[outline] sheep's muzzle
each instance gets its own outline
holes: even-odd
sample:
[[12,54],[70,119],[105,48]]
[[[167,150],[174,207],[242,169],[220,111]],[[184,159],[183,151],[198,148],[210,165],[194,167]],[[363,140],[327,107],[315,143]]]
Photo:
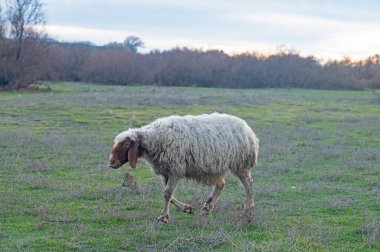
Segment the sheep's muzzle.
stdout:
[[109,158],[109,167],[116,169],[120,167],[127,162],[128,162],[128,146],[127,148],[124,142],[120,143],[118,143],[113,146],[110,157]]
[[119,168],[121,166],[116,164],[118,163],[111,157],[113,156],[110,156],[109,161],[109,167],[115,169]]

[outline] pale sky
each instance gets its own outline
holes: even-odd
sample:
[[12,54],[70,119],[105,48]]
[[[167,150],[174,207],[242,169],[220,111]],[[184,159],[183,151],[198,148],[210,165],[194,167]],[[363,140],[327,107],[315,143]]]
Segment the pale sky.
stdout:
[[319,58],[339,58],[346,55],[356,59],[380,53],[380,0],[315,0],[311,1],[289,0],[203,0],[197,1],[181,0],[42,0],[47,16],[47,31],[52,37],[61,41],[91,41],[98,45],[103,45],[113,41],[121,42],[129,35],[139,36],[145,43],[145,47],[141,52],[148,52],[153,49],[166,50],[179,46],[207,49],[221,49],[228,53],[236,53],[256,51],[268,54],[274,53],[279,46],[295,49],[305,56],[313,55]]

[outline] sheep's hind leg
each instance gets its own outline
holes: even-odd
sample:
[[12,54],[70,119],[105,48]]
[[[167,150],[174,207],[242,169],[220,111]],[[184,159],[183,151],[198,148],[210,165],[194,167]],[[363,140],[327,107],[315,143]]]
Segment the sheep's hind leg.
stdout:
[[179,201],[173,196],[171,200],[171,203],[175,205],[176,207],[184,212],[188,213],[192,213],[193,212],[193,208],[192,205],[188,204],[185,204]]
[[251,213],[254,206],[253,193],[253,182],[251,172],[250,170],[246,170],[246,171],[240,174],[238,174],[238,177],[241,182],[243,185],[246,191],[246,202],[244,208],[244,212],[247,213]]
[[161,214],[157,219],[157,222],[166,223],[168,223],[169,219],[169,204],[173,196],[173,194],[175,190],[175,188],[178,182],[178,180],[172,178],[168,178],[164,192],[164,206],[163,210]]
[[216,183],[213,191],[209,198],[204,204],[202,211],[205,214],[207,214],[213,210],[217,201],[218,200],[220,195],[223,190],[225,183],[224,177],[221,179]]

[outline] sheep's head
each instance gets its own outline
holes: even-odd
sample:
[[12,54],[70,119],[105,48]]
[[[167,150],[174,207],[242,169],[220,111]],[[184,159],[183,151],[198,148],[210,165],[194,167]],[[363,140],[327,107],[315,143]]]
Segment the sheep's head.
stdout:
[[111,154],[109,160],[109,166],[112,168],[116,169],[120,167],[127,162],[129,162],[130,166],[135,169],[138,157],[138,149],[139,143],[138,139],[131,136],[125,136],[127,132],[123,132],[116,137],[115,140],[114,146],[112,148]]

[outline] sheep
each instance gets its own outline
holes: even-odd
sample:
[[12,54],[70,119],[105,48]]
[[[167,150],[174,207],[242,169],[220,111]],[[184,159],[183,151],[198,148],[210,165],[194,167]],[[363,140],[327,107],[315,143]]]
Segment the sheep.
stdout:
[[165,184],[164,197],[164,205],[161,215],[157,218],[157,222],[168,223],[169,219],[169,203],[173,203],[176,207],[185,212],[192,213],[194,208],[190,205],[180,202],[173,195],[176,187],[180,179],[185,178],[192,179],[204,185],[214,185],[213,191],[203,206],[202,211],[205,215],[213,210],[225,184],[225,176],[228,169],[239,178],[246,192],[245,212],[250,212],[254,207],[251,169],[257,162],[259,150],[259,140],[253,131],[243,119],[227,114],[214,113],[195,116],[189,115],[181,117],[177,115],[161,118],[147,125],[122,132],[116,136],[109,160],[109,167],[116,169],[128,162],[132,168],[136,167],[137,160],[141,158],[149,163],[155,173],[162,176]]

